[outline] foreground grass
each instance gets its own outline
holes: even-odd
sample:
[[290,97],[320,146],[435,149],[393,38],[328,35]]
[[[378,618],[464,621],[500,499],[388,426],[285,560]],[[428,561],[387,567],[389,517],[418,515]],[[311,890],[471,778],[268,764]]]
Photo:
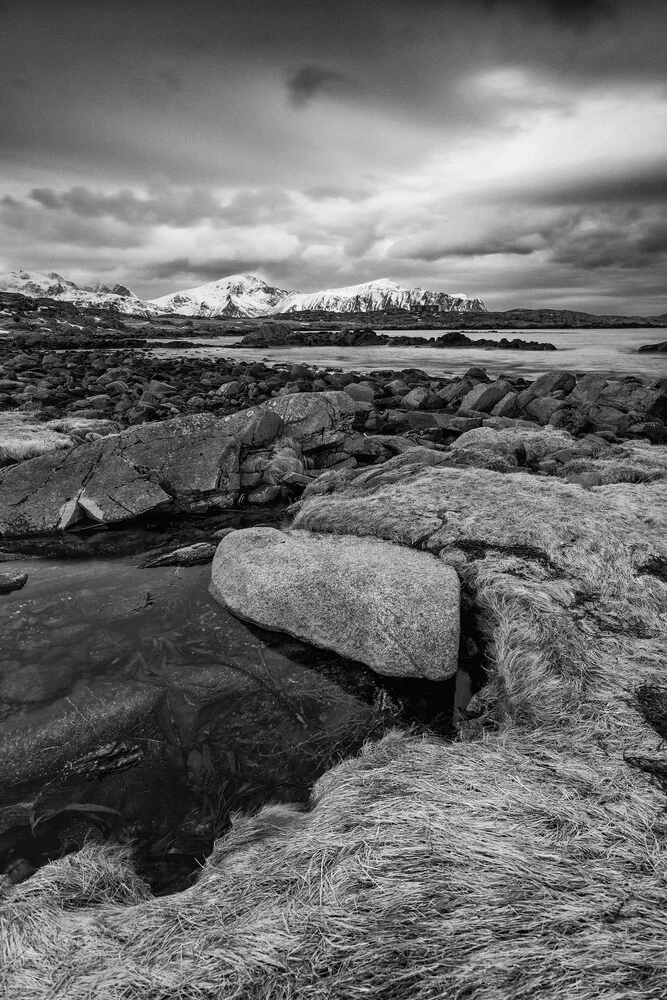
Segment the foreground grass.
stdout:
[[667,555],[667,482],[618,483],[589,490],[557,480],[474,469],[424,468],[397,461],[305,500],[296,524],[315,530],[373,534],[425,548],[456,566],[477,603],[492,668],[484,715],[454,743],[395,732],[327,773],[315,787],[309,811],[270,806],[253,818],[238,817],[230,834],[219,841],[194,887],[172,897],[153,899],[134,875],[126,849],[90,845],[5,891],[0,930],[2,973],[9,997],[126,998],[336,998],[520,1000],[663,998],[667,993],[667,827],[664,792],[655,776],[667,775],[667,757],[660,731],[666,685],[667,587],[660,574]]

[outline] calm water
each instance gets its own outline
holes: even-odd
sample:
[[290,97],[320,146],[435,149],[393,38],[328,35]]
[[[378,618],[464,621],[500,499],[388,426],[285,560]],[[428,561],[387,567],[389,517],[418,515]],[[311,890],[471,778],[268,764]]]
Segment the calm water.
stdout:
[[[667,341],[667,328],[641,329],[616,329],[555,331],[539,330],[467,333],[473,339],[491,339],[500,341],[503,337],[554,343],[558,352],[526,352],[488,348],[372,347],[346,348],[330,347],[238,348],[229,351],[230,345],[240,342],[240,338],[213,338],[200,341],[203,346],[184,350],[156,348],[155,355],[172,358],[176,353],[196,357],[222,357],[237,356],[246,360],[265,360],[272,363],[304,363],[320,367],[365,372],[380,369],[420,368],[434,375],[459,375],[473,365],[484,367],[491,375],[520,374],[530,378],[555,368],[622,375],[629,374],[652,378],[667,377],[667,354],[637,354],[637,348],[643,344]],[[388,331],[390,336],[414,335],[439,337],[445,330],[403,331]]]

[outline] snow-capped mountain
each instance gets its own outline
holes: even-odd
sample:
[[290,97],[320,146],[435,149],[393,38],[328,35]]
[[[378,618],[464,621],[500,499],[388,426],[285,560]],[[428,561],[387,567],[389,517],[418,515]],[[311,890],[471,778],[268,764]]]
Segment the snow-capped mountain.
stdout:
[[385,278],[362,284],[307,293],[288,291],[271,286],[256,276],[243,274],[228,277],[153,300],[150,303],[168,311],[190,316],[211,317],[218,316],[253,317],[284,313],[295,313],[307,310],[321,310],[344,313],[349,312],[367,312],[395,308],[410,310],[421,306],[440,311],[486,310],[480,299],[469,299],[464,295],[453,295],[416,288],[404,288]]
[[277,288],[251,274],[237,274],[148,301],[141,300],[128,288],[119,284],[111,286],[101,283],[83,287],[55,272],[46,273],[21,269],[0,274],[0,292],[17,292],[32,298],[49,298],[71,302],[78,306],[116,307],[120,312],[143,316],[157,316],[169,313],[193,317],[230,317],[247,318],[316,310],[344,313],[380,311],[395,308],[409,310],[425,307],[437,311],[451,311],[486,310],[480,299],[426,290],[422,288],[405,288],[385,278],[351,286],[304,293]]
[[19,270],[0,273],[0,291],[20,293],[30,298],[48,298],[71,302],[78,306],[116,307],[120,312],[145,316],[160,314],[160,309],[140,299],[125,286],[117,284],[112,287],[99,283],[89,287],[80,286],[55,272],[46,272]]
[[379,311],[394,308],[412,310],[419,307],[427,307],[437,311],[453,311],[486,310],[480,299],[469,299],[464,295],[452,295],[442,292],[429,291],[421,288],[404,288],[386,278],[382,278],[361,284],[309,293],[292,293],[281,304],[280,312],[297,312],[307,310],[319,310],[337,312],[364,312]]
[[254,317],[280,312],[279,305],[293,293],[271,286],[256,276],[245,274],[237,274],[152,300],[151,303],[167,311],[189,316],[208,317],[222,316],[235,317]]

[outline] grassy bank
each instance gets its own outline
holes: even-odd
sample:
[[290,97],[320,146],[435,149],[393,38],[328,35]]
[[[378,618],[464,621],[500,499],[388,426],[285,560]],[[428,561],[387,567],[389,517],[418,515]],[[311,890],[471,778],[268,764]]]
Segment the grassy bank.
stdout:
[[667,826],[663,786],[667,765],[664,738],[667,632],[667,480],[657,465],[651,482],[618,482],[590,489],[551,478],[470,468],[427,468],[397,460],[304,499],[296,524],[314,530],[375,535],[424,548],[455,566],[477,605],[487,644],[490,684],[459,741],[449,744],[433,737],[394,733],[331,770],[316,785],[309,810],[270,806],[253,818],[238,817],[231,834],[219,841],[194,887],[174,896],[153,900],[134,876],[127,850],[93,845],[43,869],[25,883],[5,889],[0,931],[3,977],[10,998],[148,998],[296,998],[524,1000],[663,998],[667,993]]

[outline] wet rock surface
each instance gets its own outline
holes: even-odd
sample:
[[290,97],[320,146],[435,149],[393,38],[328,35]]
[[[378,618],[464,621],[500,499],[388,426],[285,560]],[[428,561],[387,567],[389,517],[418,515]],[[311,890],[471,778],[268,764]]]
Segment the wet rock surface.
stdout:
[[233,614],[268,629],[285,632],[314,645],[360,661],[382,675],[443,680],[455,675],[458,665],[460,604],[459,582],[455,572],[430,556],[382,540],[357,538],[346,534],[326,536],[299,531],[280,532],[270,527],[238,530],[221,541],[212,564],[211,593]]
[[24,573],[4,573],[0,572],[0,595],[10,593],[16,590],[22,589],[28,579],[28,575]]

